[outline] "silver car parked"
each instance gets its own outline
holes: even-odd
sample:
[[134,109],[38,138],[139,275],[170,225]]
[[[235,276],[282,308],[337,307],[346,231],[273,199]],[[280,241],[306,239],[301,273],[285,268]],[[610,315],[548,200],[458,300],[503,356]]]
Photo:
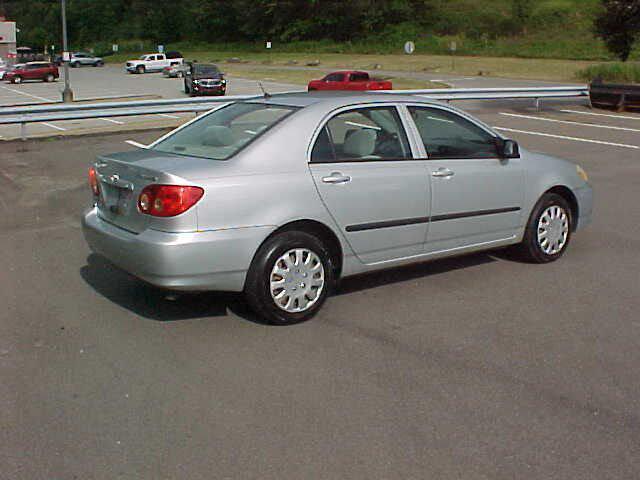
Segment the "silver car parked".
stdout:
[[253,310],[273,324],[290,324],[308,319],[318,311],[340,277],[458,254],[513,245],[529,261],[543,263],[556,260],[565,252],[573,232],[591,222],[592,192],[583,169],[567,161],[523,150],[481,122],[452,107],[407,96],[383,94],[324,95],[320,94],[290,94],[227,104],[177,129],[143,150],[100,156],[88,174],[96,203],[83,216],[83,231],[90,248],[139,278],[166,289],[242,291]]

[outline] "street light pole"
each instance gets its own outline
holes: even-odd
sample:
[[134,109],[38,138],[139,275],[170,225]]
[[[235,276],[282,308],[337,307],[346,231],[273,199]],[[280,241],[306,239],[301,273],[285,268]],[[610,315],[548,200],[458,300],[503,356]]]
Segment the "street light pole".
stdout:
[[67,29],[66,20],[66,0],[61,0],[62,33],[63,37],[63,54],[64,76],[64,89],[62,95],[63,102],[73,102],[73,92],[70,87],[69,68],[69,57],[65,61],[64,57],[65,53],[68,53]]

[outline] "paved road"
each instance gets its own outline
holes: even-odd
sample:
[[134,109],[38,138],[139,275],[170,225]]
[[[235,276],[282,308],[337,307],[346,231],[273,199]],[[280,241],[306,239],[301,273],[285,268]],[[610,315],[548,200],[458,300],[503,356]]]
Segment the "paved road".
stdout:
[[89,201],[85,170],[95,153],[127,149],[126,138],[148,143],[157,132],[0,145],[0,392],[0,477],[14,479],[136,479],[287,478],[540,479],[631,479],[640,477],[640,283],[640,213],[638,202],[640,116],[560,108],[537,114],[522,108],[498,105],[475,112],[490,124],[519,131],[513,134],[523,146],[579,161],[591,175],[597,201],[593,226],[577,235],[563,260],[546,266],[525,265],[500,254],[479,254],[349,279],[313,321],[293,327],[271,327],[255,322],[237,296],[217,294],[187,295],[174,299],[125,275],[87,252],[77,218]]

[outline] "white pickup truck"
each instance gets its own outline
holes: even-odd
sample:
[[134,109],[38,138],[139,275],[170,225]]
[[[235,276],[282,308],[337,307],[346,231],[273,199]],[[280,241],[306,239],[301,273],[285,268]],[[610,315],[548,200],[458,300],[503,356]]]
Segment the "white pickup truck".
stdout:
[[127,72],[142,74],[148,72],[160,72],[166,67],[174,65],[179,65],[183,64],[184,60],[178,52],[167,52],[166,54],[162,53],[144,54],[136,60],[130,60],[126,62],[125,68]]

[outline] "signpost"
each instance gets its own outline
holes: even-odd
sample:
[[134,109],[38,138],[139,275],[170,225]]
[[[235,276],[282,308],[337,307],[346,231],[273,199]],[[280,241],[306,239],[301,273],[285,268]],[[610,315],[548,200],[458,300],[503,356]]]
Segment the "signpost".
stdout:
[[452,71],[456,70],[455,69],[455,53],[457,50],[457,43],[456,41],[452,41],[450,44],[450,49],[452,57]]

